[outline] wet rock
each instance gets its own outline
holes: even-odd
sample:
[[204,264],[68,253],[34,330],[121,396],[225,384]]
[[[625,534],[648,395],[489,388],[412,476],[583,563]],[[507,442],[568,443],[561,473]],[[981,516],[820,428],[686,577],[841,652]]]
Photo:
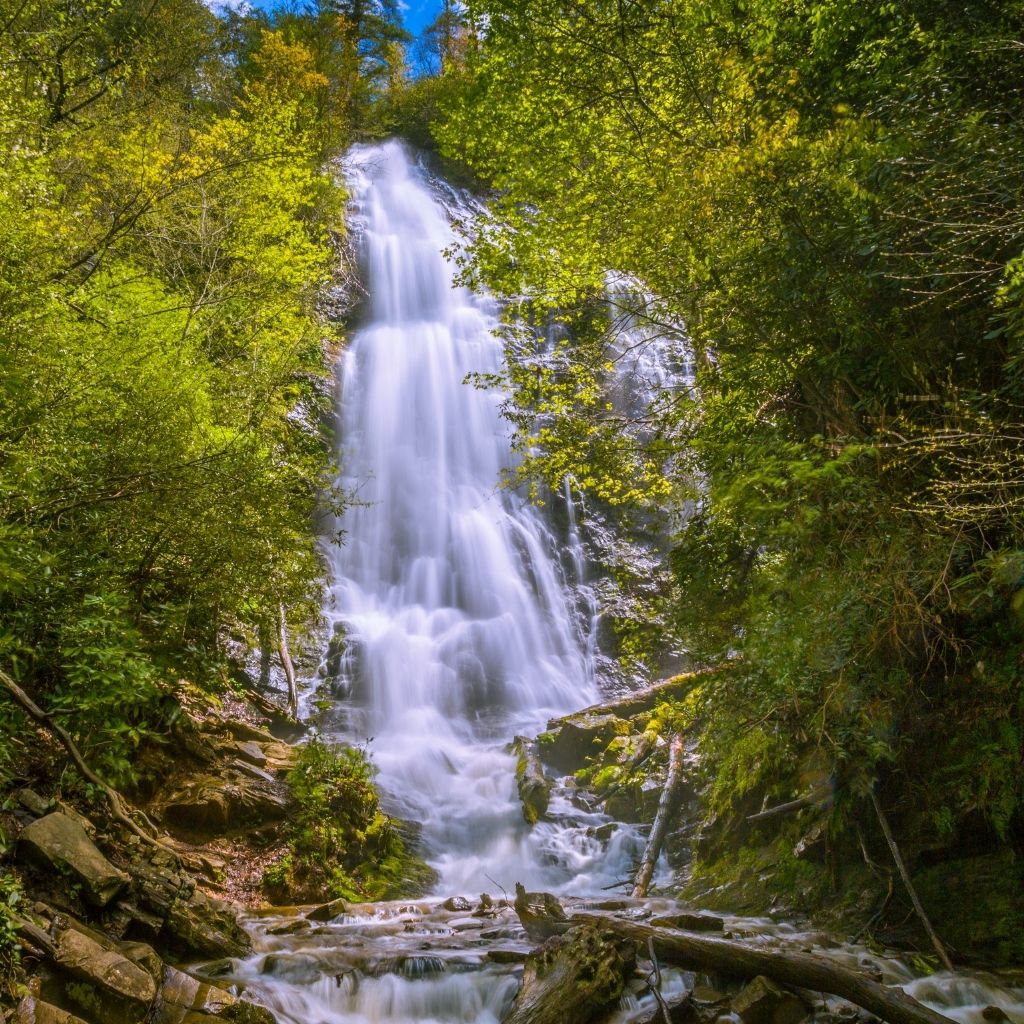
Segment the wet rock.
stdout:
[[597,927],[584,926],[548,939],[541,947],[529,954],[525,962],[522,986],[503,1024],[584,1024],[604,1014],[617,1003],[635,964],[635,950],[633,944]]
[[599,826],[594,829],[594,835],[600,842],[607,842],[612,836],[618,828],[618,822],[612,821]]
[[630,730],[629,723],[612,714],[581,712],[549,723],[551,729],[539,744],[540,753],[545,763],[562,772],[571,773],[584,766],[587,758],[601,753],[615,736],[627,734]]
[[802,1000],[793,993],[783,989],[765,976],[758,976],[741,990],[731,1001],[730,1008],[744,1024],[797,1024],[808,1016],[808,1010]]
[[160,992],[160,999],[153,1024],[212,1024],[217,1020],[227,1020],[242,1024],[274,1024],[274,1018],[271,1012],[262,1006],[237,998],[229,992],[195,978],[169,966],[165,972]]
[[76,927],[68,927],[56,934],[53,960],[59,971],[70,978],[64,986],[67,998],[82,1009],[86,1017],[99,1020],[104,1024],[138,1024],[146,1018],[157,994],[157,983],[151,974],[120,952],[107,947]]
[[30,995],[22,999],[18,1006],[13,1019],[15,1024],[86,1024],[81,1018],[40,999]]
[[306,985],[318,980],[323,974],[320,961],[313,957],[301,954],[284,954],[272,953],[265,957],[261,966],[261,973],[282,979],[296,985]]
[[464,897],[460,896],[452,896],[445,900],[441,905],[443,909],[453,912],[468,912],[472,910],[472,905],[470,901]]
[[999,1007],[992,1005],[984,1007],[981,1014],[984,1020],[993,1024],[1005,1024],[1011,1020],[1005,1011]]
[[454,931],[459,932],[480,929],[484,928],[484,922],[478,918],[474,917],[468,918],[459,918],[449,922],[448,927]]
[[341,678],[343,658],[348,645],[347,631],[342,623],[336,623],[334,630],[328,645],[325,663],[326,678],[330,680],[337,680]]
[[101,853],[77,821],[60,812],[54,812],[29,824],[19,836],[16,851],[19,860],[52,873],[58,877],[64,872],[81,887],[82,897],[93,906],[104,907],[128,884],[128,876],[113,866]]
[[729,997],[722,992],[707,985],[695,985],[690,994],[691,1000],[695,1003],[701,1006],[716,1006],[726,1001]]
[[710,914],[681,912],[654,918],[650,922],[651,926],[671,928],[690,931],[716,931],[720,932],[724,930],[724,919]]
[[347,912],[348,908],[346,901],[343,899],[336,899],[315,908],[306,914],[306,920],[311,921],[322,922],[329,921]]
[[488,961],[499,964],[516,964],[525,963],[528,957],[527,953],[522,951],[507,949],[490,949],[485,955]]
[[513,742],[513,752],[517,758],[516,778],[519,796],[522,804],[524,817],[528,824],[533,825],[546,813],[549,805],[551,784],[545,777],[537,744],[522,736],[517,736]]
[[276,935],[289,935],[311,928],[309,920],[303,918],[299,918],[269,929],[267,934]]

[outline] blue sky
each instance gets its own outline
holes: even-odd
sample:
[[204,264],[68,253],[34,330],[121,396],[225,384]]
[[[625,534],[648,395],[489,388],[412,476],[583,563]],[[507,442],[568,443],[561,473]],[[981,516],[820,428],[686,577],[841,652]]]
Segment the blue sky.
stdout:
[[441,0],[406,0],[406,2],[400,2],[406,29],[414,36],[418,36],[422,30],[436,17],[441,8]]
[[[406,28],[415,37],[436,17],[441,8],[441,0],[399,0],[399,6],[403,13]],[[267,10],[279,5],[280,0],[249,0],[252,6]],[[225,0],[223,6],[240,6],[239,0]],[[211,7],[222,6],[220,0],[207,0]]]

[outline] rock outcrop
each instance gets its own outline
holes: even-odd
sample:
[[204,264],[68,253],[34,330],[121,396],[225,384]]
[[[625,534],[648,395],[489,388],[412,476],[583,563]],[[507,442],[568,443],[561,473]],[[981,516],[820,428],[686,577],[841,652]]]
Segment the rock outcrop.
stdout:
[[128,884],[129,877],[111,864],[98,849],[79,822],[58,810],[32,822],[24,828],[18,838],[16,850],[18,859],[27,864],[58,875],[66,874],[74,885],[78,886],[84,899],[93,906],[104,907]]

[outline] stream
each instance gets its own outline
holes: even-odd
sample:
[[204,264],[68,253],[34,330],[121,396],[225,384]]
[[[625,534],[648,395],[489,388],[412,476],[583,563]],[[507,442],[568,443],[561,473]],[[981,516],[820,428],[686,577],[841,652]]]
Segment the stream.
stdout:
[[[515,996],[529,942],[504,897],[517,883],[556,893],[574,908],[605,907],[643,850],[643,833],[573,802],[570,782],[555,788],[549,813],[531,829],[522,816],[508,744],[514,735],[536,736],[550,719],[596,702],[593,602],[587,595],[583,554],[569,494],[552,499],[563,502],[560,531],[538,509],[497,482],[513,460],[499,392],[465,384],[467,374],[498,372],[502,358],[496,303],[453,283],[453,266],[441,253],[457,245],[451,222],[473,217],[473,201],[430,173],[397,142],[355,147],[344,163],[367,296],[365,315],[339,365],[338,433],[343,486],[357,497],[337,525],[346,542],[332,551],[333,582],[325,615],[345,643],[332,707],[318,720],[324,735],[369,747],[388,812],[421,825],[424,856],[439,874],[435,898],[353,906],[331,921],[310,921],[299,908],[249,916],[256,951],[248,959],[210,966],[210,972],[268,1004],[283,1023],[429,1022],[499,1022]],[[1016,1024],[1024,1024],[1024,980],[980,974],[918,976],[902,960],[771,921],[725,918],[726,932],[754,943],[796,943],[869,968],[962,1024],[999,1024],[986,1007],[999,1006]],[[616,1021],[648,1018],[657,1007],[642,977],[623,998]],[[668,899],[622,900],[614,896],[619,912],[641,920],[677,909]],[[694,975],[666,970],[662,989],[668,998],[694,986]],[[857,1012],[835,1000],[828,1007],[837,1020],[855,1019]]]

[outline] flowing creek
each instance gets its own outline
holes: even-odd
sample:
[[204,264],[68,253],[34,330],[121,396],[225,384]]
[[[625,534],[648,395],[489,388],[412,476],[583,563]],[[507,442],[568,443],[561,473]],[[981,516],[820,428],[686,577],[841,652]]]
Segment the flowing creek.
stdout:
[[[529,942],[501,893],[519,883],[560,894],[576,907],[595,906],[629,875],[644,843],[641,832],[573,803],[571,786],[557,787],[546,819],[529,829],[517,797],[509,741],[517,734],[536,736],[549,719],[595,702],[592,602],[581,588],[584,558],[567,493],[561,533],[524,499],[496,485],[512,458],[499,393],[467,385],[466,374],[497,372],[502,356],[494,302],[453,284],[453,269],[441,251],[456,245],[451,221],[473,217],[472,202],[420,167],[398,143],[354,148],[345,163],[368,295],[366,315],[341,361],[338,421],[343,484],[359,498],[338,524],[346,543],[332,552],[334,580],[326,615],[345,641],[336,706],[321,718],[321,731],[352,743],[368,742],[390,812],[421,825],[426,857],[438,873],[437,898],[353,907],[332,921],[310,922],[297,910],[252,915],[249,922],[257,950],[249,959],[208,968],[271,1006],[280,1020],[300,1024],[375,1022],[499,1022],[514,998]],[[766,920],[727,918],[726,930],[753,943],[794,942],[873,969],[963,1024],[986,1024],[981,1010],[994,1004],[1024,1024],[1024,989],[982,974],[919,978],[902,962]],[[641,1019],[656,1009],[640,978],[619,1010],[619,1021]],[[673,911],[670,900],[618,901],[626,914],[640,919]],[[664,994],[680,993],[694,982],[692,974],[666,971]],[[468,898],[448,910],[441,901],[455,895]],[[494,905],[480,906],[485,891]]]

